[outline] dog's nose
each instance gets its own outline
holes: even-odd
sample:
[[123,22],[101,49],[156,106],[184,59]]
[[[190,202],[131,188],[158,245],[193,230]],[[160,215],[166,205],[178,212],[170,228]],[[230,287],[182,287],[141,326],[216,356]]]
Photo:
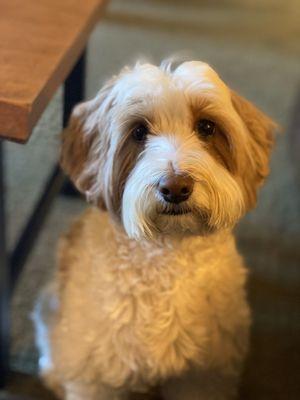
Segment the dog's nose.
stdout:
[[186,200],[189,198],[193,190],[194,183],[192,178],[186,175],[174,175],[176,174],[164,177],[160,180],[158,185],[158,189],[164,200],[168,202],[177,204]]

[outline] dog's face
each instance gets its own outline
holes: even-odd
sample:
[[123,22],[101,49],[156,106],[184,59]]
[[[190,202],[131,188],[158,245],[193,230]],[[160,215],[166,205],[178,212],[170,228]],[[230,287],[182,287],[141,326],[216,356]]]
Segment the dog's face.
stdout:
[[159,67],[148,64],[138,64],[132,69],[126,68],[108,82],[93,100],[85,102],[75,107],[68,127],[64,134],[61,159],[62,165],[77,187],[91,201],[105,208],[122,223],[128,235],[133,238],[152,237],[158,234],[204,234],[233,226],[246,211],[255,205],[257,190],[268,172],[268,161],[274,127],[272,121],[248,102],[230,90],[207,64],[200,62],[185,62],[172,71],[168,65]]

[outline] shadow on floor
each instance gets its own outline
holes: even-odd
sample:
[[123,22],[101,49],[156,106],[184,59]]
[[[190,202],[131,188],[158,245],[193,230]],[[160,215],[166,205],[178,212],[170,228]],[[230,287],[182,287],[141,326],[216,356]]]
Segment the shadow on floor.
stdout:
[[[36,377],[25,374],[17,373],[13,373],[9,376],[7,386],[5,391],[0,391],[0,400],[58,400],[52,393],[45,388],[40,380]],[[162,400],[160,396],[156,393],[146,395],[142,394],[132,394],[129,400]]]
[[5,391],[0,391],[0,400],[57,400],[57,398],[50,392],[44,387],[38,378],[26,374],[16,373],[11,373],[8,379],[7,385]]

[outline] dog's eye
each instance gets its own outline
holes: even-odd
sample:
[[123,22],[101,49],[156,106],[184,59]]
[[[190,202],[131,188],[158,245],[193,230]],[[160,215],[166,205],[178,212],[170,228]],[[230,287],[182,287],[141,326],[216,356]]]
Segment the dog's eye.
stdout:
[[215,132],[216,126],[214,122],[210,120],[204,119],[200,119],[196,124],[196,130],[201,136],[206,137],[212,136]]
[[149,132],[148,127],[144,124],[140,124],[133,128],[132,132],[132,136],[135,141],[140,143],[145,141],[146,139],[146,137]]

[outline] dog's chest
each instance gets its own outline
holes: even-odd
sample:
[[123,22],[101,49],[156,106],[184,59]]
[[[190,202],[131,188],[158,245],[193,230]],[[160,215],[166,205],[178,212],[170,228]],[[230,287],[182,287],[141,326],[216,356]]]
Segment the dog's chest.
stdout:
[[[101,323],[105,328],[106,348],[111,353],[109,359],[119,366],[116,370],[122,369],[124,374],[124,380],[128,381],[129,376],[134,384],[143,382],[146,376],[149,384],[149,376],[155,382],[165,377],[180,373],[192,362],[201,364],[206,357],[211,312],[207,295],[207,268],[200,268],[209,254],[202,253],[201,257],[194,253],[179,253],[169,252],[162,249],[156,253],[142,255],[139,249],[120,248],[113,260],[105,270],[102,279],[102,287],[99,303],[101,307]],[[104,340],[102,331],[100,340]],[[112,378],[107,377],[109,383]]]

